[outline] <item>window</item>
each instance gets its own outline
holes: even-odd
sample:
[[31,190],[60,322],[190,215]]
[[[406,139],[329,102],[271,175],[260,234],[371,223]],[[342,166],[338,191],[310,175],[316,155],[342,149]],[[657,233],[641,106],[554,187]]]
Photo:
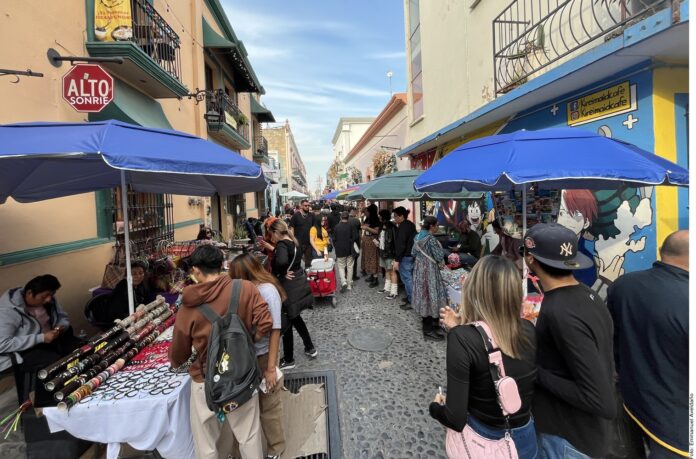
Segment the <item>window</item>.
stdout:
[[[173,206],[171,195],[163,194],[133,192],[130,188],[127,193],[129,225],[129,236],[134,254],[145,256],[155,252],[159,241],[174,241]],[[100,212],[98,223],[99,237],[115,238],[123,243],[125,229],[121,196],[121,187],[110,190],[105,190],[97,193],[97,205]]]
[[213,73],[211,68],[207,65],[205,65],[205,75],[206,89],[209,90],[216,89],[214,88],[213,77]]
[[423,116],[423,94],[422,75],[421,52],[420,26],[419,5],[419,0],[409,0],[409,34],[410,54],[411,96],[412,116],[414,121]]

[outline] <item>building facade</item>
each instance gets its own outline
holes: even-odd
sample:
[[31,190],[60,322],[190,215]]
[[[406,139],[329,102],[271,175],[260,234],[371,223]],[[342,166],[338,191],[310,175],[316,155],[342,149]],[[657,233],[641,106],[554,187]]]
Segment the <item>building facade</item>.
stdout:
[[[398,155],[410,159],[413,168],[427,168],[460,145],[481,136],[554,127],[584,129],[626,141],[688,168],[688,1],[608,2],[576,1],[567,9],[561,1],[548,2],[541,11],[538,1],[516,0],[502,4],[495,2],[425,2],[405,1],[406,45],[410,78],[408,103],[410,124],[406,146]],[[578,235],[582,250],[596,261],[596,268],[583,280],[592,285],[602,284],[603,291],[622,273],[648,268],[658,255],[658,248],[670,232],[688,227],[687,191],[669,187],[621,188],[617,190],[585,190],[572,198],[583,221]],[[560,190],[561,208],[567,210],[566,190]],[[449,53],[441,52],[447,40]],[[460,27],[447,27],[451,21]]]
[[268,155],[278,163],[280,171],[279,182],[281,195],[294,190],[309,195],[309,188],[306,175],[306,170],[296,143],[288,119],[283,125],[266,128],[264,134],[268,144]]
[[338,189],[344,188],[352,184],[366,180],[364,175],[356,179],[354,171],[348,169],[345,160],[348,154],[363,136],[370,126],[374,119],[373,117],[341,117],[338,122],[332,141],[333,161],[330,172],[331,178],[327,177],[328,186]]
[[[0,94],[5,102],[0,113],[0,123],[39,121],[94,121],[114,119],[149,127],[172,128],[214,141],[251,159],[255,146],[253,134],[258,121],[251,100],[264,92],[250,65],[243,43],[236,37],[219,0],[168,2],[164,0],[132,0],[118,5],[127,20],[118,29],[101,22],[103,4],[94,0],[77,1],[74,8],[32,0],[25,2],[6,2],[0,17],[0,39],[14,46],[6,46],[3,53],[3,68],[42,71],[43,78],[22,77],[16,85],[6,80],[0,84]],[[19,204],[11,199],[0,207],[0,229],[3,235],[0,245],[0,291],[23,285],[34,276],[47,273],[56,275],[63,286],[58,295],[76,329],[88,328],[82,312],[91,289],[101,283],[105,265],[111,260],[115,243],[123,240],[123,217],[120,210],[120,193],[118,188],[28,204]],[[194,240],[202,223],[209,219],[225,238],[231,224],[227,218],[226,197],[211,200],[198,197],[129,192],[130,233],[136,257],[146,257],[160,241]],[[124,63],[104,63],[100,65],[114,78],[114,100],[100,113],[78,113],[61,98],[61,78],[72,66],[67,62],[53,62],[46,57],[50,49],[62,56],[121,57]]]
[[[398,93],[393,95],[382,111],[374,120],[359,140],[352,147],[343,159],[346,168],[354,167],[358,169],[366,182],[382,174],[375,170],[374,161],[375,157],[388,158],[395,155],[405,144],[408,123],[407,102],[406,93]],[[394,158],[393,165],[396,170],[408,169],[410,165],[407,158],[398,159]],[[393,171],[387,169],[387,173]]]

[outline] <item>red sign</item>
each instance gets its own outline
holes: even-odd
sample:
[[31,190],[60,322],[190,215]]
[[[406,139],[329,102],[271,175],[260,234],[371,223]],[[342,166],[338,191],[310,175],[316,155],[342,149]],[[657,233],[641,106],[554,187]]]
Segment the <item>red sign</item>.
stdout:
[[103,68],[98,65],[92,64],[76,64],[63,77],[62,81],[63,91],[62,90],[63,99],[71,105],[77,112],[99,112],[109,104],[113,98],[113,89],[114,83],[113,79]]

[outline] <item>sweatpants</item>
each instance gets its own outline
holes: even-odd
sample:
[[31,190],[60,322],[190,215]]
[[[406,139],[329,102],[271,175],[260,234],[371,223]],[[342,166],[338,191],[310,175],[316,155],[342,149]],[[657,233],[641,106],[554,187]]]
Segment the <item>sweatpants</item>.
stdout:
[[342,285],[352,286],[353,280],[354,260],[353,256],[348,256],[346,257],[341,257],[337,259],[337,263],[339,275],[339,279]]
[[[195,451],[197,459],[211,459],[226,458],[231,451],[218,451],[217,444],[224,425],[218,420],[214,412],[209,410],[206,403],[204,384],[192,381],[190,403],[190,419]],[[263,457],[263,450],[260,419],[259,397],[255,396],[232,412],[226,415],[226,421],[240,445],[240,452],[243,459],[257,459]]]

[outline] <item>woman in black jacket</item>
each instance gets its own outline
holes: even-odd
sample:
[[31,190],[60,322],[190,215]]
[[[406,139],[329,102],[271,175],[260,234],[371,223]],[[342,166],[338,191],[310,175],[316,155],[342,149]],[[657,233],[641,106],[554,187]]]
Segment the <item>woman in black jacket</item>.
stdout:
[[276,276],[286,293],[287,298],[283,305],[283,317],[287,318],[288,324],[283,326],[283,348],[284,356],[280,359],[280,369],[290,369],[295,367],[294,354],[294,342],[293,327],[297,330],[303,342],[305,349],[305,354],[311,358],[315,358],[317,353],[306,325],[300,314],[302,310],[312,305],[313,297],[304,271],[301,267],[302,255],[297,242],[290,234],[287,226],[282,220],[275,220],[268,229],[274,249],[274,254],[272,262],[272,274]]
[[384,288],[378,293],[385,293],[387,299],[392,300],[396,298],[398,293],[398,283],[397,274],[393,267],[393,263],[395,254],[396,227],[391,220],[391,212],[386,209],[382,209],[379,213],[381,224],[379,239],[379,258],[380,267],[385,270],[385,281]]

